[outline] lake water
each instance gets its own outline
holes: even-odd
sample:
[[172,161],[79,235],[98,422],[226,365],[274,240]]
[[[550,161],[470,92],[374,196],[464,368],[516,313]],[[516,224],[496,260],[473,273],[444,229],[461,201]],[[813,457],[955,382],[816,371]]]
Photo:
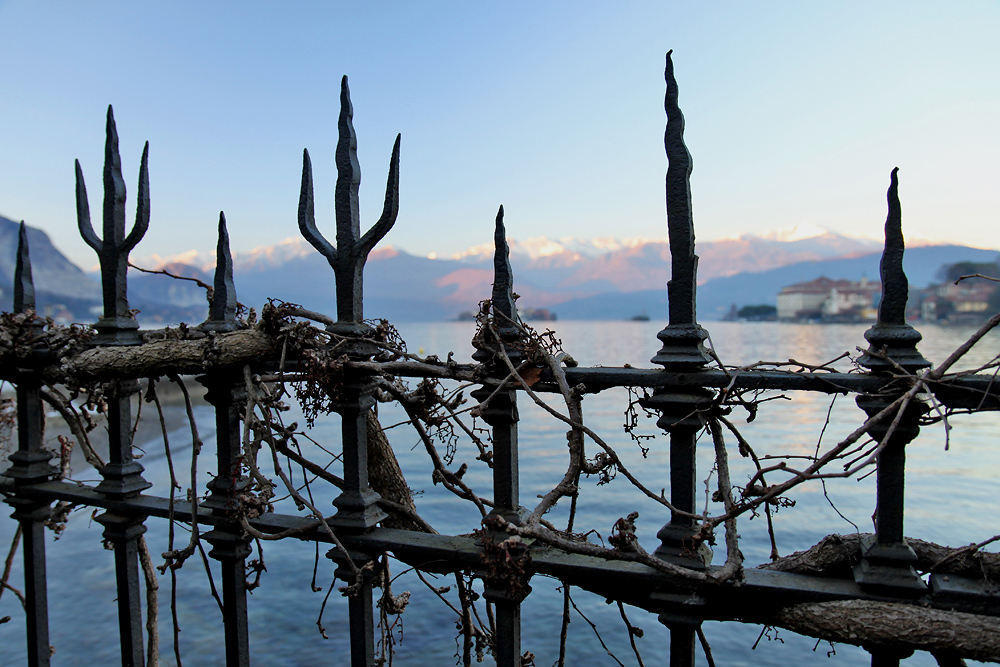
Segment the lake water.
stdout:
[[[980,541],[999,532],[993,507],[1000,456],[995,444],[1000,418],[995,414],[953,417],[950,449],[946,452],[943,426],[928,427],[908,448],[906,535],[954,546]],[[347,664],[346,602],[334,593],[323,617],[330,640],[321,638],[314,625],[324,593],[311,593],[314,545],[288,540],[263,546],[268,570],[249,600],[252,661],[259,665]],[[51,635],[56,649],[53,665],[111,665],[118,659],[113,556],[101,547],[100,527],[84,512],[75,513],[62,539],[48,544]],[[864,345],[862,325],[815,326],[772,323],[749,324],[712,322],[708,327],[716,350],[727,365],[793,359],[819,364]],[[861,424],[863,414],[848,397],[790,394],[787,399],[764,403],[753,424],[733,413],[740,428],[759,453],[812,454],[830,412],[822,444],[832,445]],[[829,502],[818,486],[803,485],[790,494],[797,505],[778,511],[774,523],[781,555],[811,546],[829,533],[870,532],[875,499],[873,478],[828,481]],[[822,643],[782,631],[751,651],[761,627],[710,621],[704,627],[719,665],[867,664],[868,656],[855,647]],[[558,322],[549,324],[581,365],[648,367],[659,346],[655,334],[663,325],[652,322]],[[455,665],[458,648],[452,613],[412,575],[404,574],[394,583],[394,593],[409,589],[414,595],[402,619],[403,635],[396,654],[396,665]],[[554,486],[566,468],[565,427],[522,397],[520,401],[521,503],[530,507],[538,494]],[[183,663],[189,665],[222,665],[221,620],[200,565],[192,559],[177,575]],[[455,500],[430,482],[430,466],[416,437],[402,425],[388,433],[423,516],[441,532],[464,533],[478,527],[478,514],[470,504]],[[648,551],[656,547],[655,533],[668,517],[663,508],[637,494],[623,478],[603,487],[584,479],[576,528],[608,534],[616,518],[639,510],[638,535]],[[665,437],[659,435],[645,460],[622,431],[627,398],[623,390],[585,397],[585,422],[605,438],[649,487],[657,490],[669,484]],[[533,652],[540,667],[556,661],[562,598],[556,581],[537,576],[523,608],[523,648]],[[469,359],[472,323],[403,324],[400,328],[412,351]],[[635,664],[617,607],[578,590],[573,599],[597,626],[611,651],[626,664]],[[9,591],[0,601],[0,615],[14,618],[0,627],[0,665],[23,664],[23,615]],[[570,624],[569,665],[614,665],[586,622],[575,614]],[[669,635],[653,616],[632,608],[629,619],[646,632],[638,643],[647,665],[665,664]],[[926,326],[920,349],[933,362],[941,362],[972,330]],[[765,520],[740,520],[741,547],[749,567],[769,560]],[[146,442],[143,463],[155,492],[165,496],[169,478],[160,443]],[[454,461],[471,463],[465,480],[482,495],[490,495],[490,472],[476,461],[472,443],[460,443]],[[160,577],[160,624],[162,664],[171,665],[168,577]],[[198,467],[202,472],[214,468],[213,413],[199,406],[197,416],[206,446]],[[339,422],[332,417],[319,422],[309,435],[335,451],[339,448]],[[1000,353],[1000,336],[991,334],[971,353],[963,368],[983,363]],[[166,524],[150,519],[147,537],[154,555],[165,550]],[[176,460],[190,457],[184,427],[170,437]],[[712,466],[712,444],[703,441],[699,449],[699,475],[704,480]],[[734,484],[748,478],[749,465],[733,452],[730,459]],[[327,588],[333,569],[322,548],[317,585]],[[330,510],[334,492],[312,485],[317,504]],[[0,547],[5,551],[15,526],[13,521],[0,520]],[[403,420],[398,409],[379,407],[383,427]],[[904,664],[934,665],[932,657],[919,653]],[[190,486],[185,462],[178,465],[184,487]],[[557,525],[566,518],[559,507],[549,516]],[[643,433],[657,433],[651,419],[639,427]],[[302,441],[308,455],[321,459],[320,451]],[[19,556],[12,583],[22,581]],[[200,473],[197,487],[203,490],[208,476]],[[179,545],[186,542],[186,532],[178,531]],[[454,584],[446,577],[438,585]]]

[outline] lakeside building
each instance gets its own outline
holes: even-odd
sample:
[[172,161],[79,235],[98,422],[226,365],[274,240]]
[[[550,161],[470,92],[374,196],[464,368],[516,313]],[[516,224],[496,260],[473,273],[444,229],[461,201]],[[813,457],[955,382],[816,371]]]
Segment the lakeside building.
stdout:
[[881,283],[862,277],[860,281],[838,280],[821,277],[814,280],[783,287],[777,298],[777,319],[784,321],[857,322],[874,321],[877,315],[877,308],[881,293]]
[[919,307],[920,319],[925,322],[958,323],[977,323],[992,315],[995,310],[997,283],[983,280],[967,280],[958,284],[948,283],[930,286],[919,293]]

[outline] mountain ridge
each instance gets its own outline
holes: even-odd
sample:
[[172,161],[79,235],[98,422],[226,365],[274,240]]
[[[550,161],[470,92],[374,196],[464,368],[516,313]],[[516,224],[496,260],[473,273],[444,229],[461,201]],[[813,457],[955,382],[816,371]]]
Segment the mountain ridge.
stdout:
[[[623,319],[641,313],[665,312],[670,253],[665,239],[594,239],[533,237],[522,242],[510,239],[511,258],[520,307],[553,309],[561,318]],[[877,276],[880,243],[838,235],[816,226],[761,235],[748,234],[699,244],[699,314],[706,321],[724,316],[731,306],[774,302],[781,287],[821,276],[854,279]],[[493,278],[493,247],[477,246],[448,258],[420,257],[391,246],[381,246],[370,254],[364,276],[365,316],[399,320],[451,320],[464,311],[472,311],[490,294]],[[282,298],[320,312],[336,313],[335,279],[326,260],[301,238],[289,238],[280,243],[234,254],[234,274],[239,301],[258,308],[269,298]],[[34,272],[42,303],[69,303],[77,321],[88,321],[99,307],[99,277],[90,277],[62,256],[43,231],[29,229]],[[132,270],[129,274],[129,300],[143,322],[201,321],[207,314],[206,291],[195,283]],[[912,286],[923,286],[944,262],[993,260],[998,251],[955,246],[923,246],[907,250],[906,265]],[[170,258],[154,256],[133,260],[136,265],[212,283],[214,253],[191,251]],[[11,284],[17,224],[0,217],[0,278]],[[0,286],[8,303],[10,290]]]

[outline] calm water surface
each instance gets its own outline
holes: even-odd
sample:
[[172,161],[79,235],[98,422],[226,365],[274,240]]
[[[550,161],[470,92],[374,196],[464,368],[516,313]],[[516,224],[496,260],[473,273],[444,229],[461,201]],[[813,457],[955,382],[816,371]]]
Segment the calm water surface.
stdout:
[[[979,541],[999,532],[995,513],[983,510],[993,504],[1000,457],[994,445],[999,424],[996,414],[955,417],[948,452],[942,425],[928,427],[908,449],[906,534],[953,546]],[[347,664],[346,603],[334,593],[323,617],[330,639],[322,640],[315,626],[323,594],[310,592],[315,547],[305,543],[286,541],[263,546],[268,570],[250,600],[251,648],[255,665]],[[100,528],[85,512],[76,513],[62,539],[48,545],[53,665],[106,665],[118,661],[113,556],[101,547]],[[814,395],[792,395],[763,404],[753,424],[734,412],[739,427],[758,453],[811,454],[818,445],[832,445],[860,425],[863,415],[850,398]],[[714,323],[709,324],[713,345],[726,364],[795,360],[811,363],[826,362],[865,344],[862,326]],[[774,525],[782,555],[809,547],[827,534],[871,530],[874,501],[873,479],[828,481],[826,498],[820,486],[801,486],[791,494],[797,505],[777,512]],[[785,632],[751,650],[761,627],[706,622],[705,629],[719,665],[867,664],[867,655],[850,646],[831,646]],[[579,364],[648,367],[659,346],[654,334],[663,326],[654,322],[558,322],[550,324]],[[403,618],[403,638],[396,651],[398,665],[455,665],[458,648],[451,614],[413,575],[403,574],[394,585],[394,591],[411,590],[414,596]],[[561,478],[566,464],[565,427],[525,399],[520,399],[521,503],[529,507]],[[184,665],[223,664],[220,617],[199,564],[192,560],[179,573],[178,595]],[[416,437],[401,426],[388,432],[422,514],[441,532],[469,532],[478,526],[479,516],[471,505],[455,500],[430,482],[430,465]],[[607,535],[616,519],[637,509],[640,541],[649,551],[656,547],[655,533],[668,518],[665,509],[641,496],[620,479],[603,487],[585,479],[576,526]],[[627,394],[609,392],[584,399],[585,422],[619,450],[628,466],[655,491],[669,484],[665,437],[654,439],[646,459],[622,431]],[[537,576],[523,610],[523,647],[536,655],[536,665],[550,665],[556,660],[562,599],[557,582]],[[412,351],[469,360],[472,323],[431,323],[400,326]],[[625,664],[635,664],[616,607],[581,591],[573,596],[583,612],[597,624],[607,645]],[[11,614],[13,621],[0,626],[0,665],[24,663],[23,622],[15,597],[7,593],[0,601],[0,617]],[[574,615],[570,628],[570,665],[614,665],[585,621]],[[653,616],[633,608],[629,618],[646,632],[639,645],[647,665],[665,664],[669,635]],[[923,327],[922,353],[940,363],[972,330]],[[769,550],[765,521],[740,520],[741,547],[749,566],[767,561]],[[169,480],[160,442],[144,443],[146,475],[158,493],[165,496]],[[490,495],[490,472],[476,463],[473,445],[460,442],[454,462],[469,461],[468,482],[483,495]],[[161,577],[160,629],[164,664],[171,665],[168,577]],[[213,468],[212,411],[199,407],[198,417],[206,447],[198,468],[203,471]],[[333,418],[320,421],[309,435],[335,450],[339,448],[339,423]],[[985,362],[1000,352],[1000,338],[993,334],[969,355],[966,367]],[[153,553],[165,551],[165,523],[150,520],[148,537]],[[191,453],[183,427],[170,437],[176,457],[183,459]],[[712,447],[707,441],[700,446],[699,475],[704,480],[712,466]],[[733,483],[747,479],[751,467],[732,451]],[[328,588],[333,568],[321,549],[317,585]],[[381,405],[380,417],[384,427],[403,420],[398,410]],[[317,504],[330,509],[333,493],[313,485]],[[8,545],[15,523],[0,519],[0,544]],[[928,654],[917,654],[905,664],[934,665]],[[639,431],[652,435],[658,433],[652,420],[645,420]],[[565,511],[559,507],[549,515],[555,524],[565,521]],[[208,478],[201,472],[198,487],[203,489]],[[837,368],[850,370],[850,361],[840,361]],[[188,535],[180,528],[178,540],[184,543]],[[19,560],[12,582],[21,578]]]

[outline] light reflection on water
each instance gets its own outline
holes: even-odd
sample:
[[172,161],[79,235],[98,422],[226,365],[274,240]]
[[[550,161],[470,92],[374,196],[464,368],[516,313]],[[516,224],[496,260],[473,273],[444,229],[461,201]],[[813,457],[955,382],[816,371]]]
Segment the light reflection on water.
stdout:
[[[950,545],[967,544],[998,533],[992,515],[981,508],[993,499],[992,483],[1000,469],[996,450],[997,414],[954,417],[950,451],[944,451],[943,426],[928,427],[908,449],[907,534]],[[292,540],[263,546],[269,570],[249,601],[253,662],[284,665],[345,664],[347,647],[346,605],[334,594],[323,619],[331,640],[322,640],[314,623],[323,594],[309,593],[315,547]],[[48,546],[54,665],[111,664],[116,661],[113,558],[101,548],[99,527],[79,512],[61,540]],[[865,417],[850,398],[790,393],[786,398],[762,404],[757,419],[748,425],[745,412],[734,411],[733,420],[758,453],[813,454],[830,412],[821,446],[830,447],[857,427]],[[808,363],[826,362],[865,344],[862,326],[812,326],[771,323],[748,324],[711,322],[713,347],[727,365],[796,360]],[[874,478],[829,480],[826,495],[819,485],[803,485],[789,494],[797,505],[781,509],[773,518],[781,554],[809,547],[829,533],[855,530],[833,507],[864,531],[870,531],[874,500]],[[579,364],[646,367],[660,345],[655,336],[662,322],[558,322],[550,324]],[[739,624],[706,623],[706,630],[720,665],[847,664],[868,661],[866,656],[850,646],[838,646],[836,656],[827,660],[825,645],[813,652],[815,641],[781,632],[783,642],[763,642],[754,653],[749,650],[761,629]],[[521,503],[529,507],[561,478],[566,462],[565,427],[524,398],[520,398]],[[393,588],[415,593],[404,619],[404,639],[397,656],[401,665],[455,664],[454,626],[445,609],[412,575],[403,575]],[[430,482],[431,467],[416,436],[402,426],[388,433],[421,512],[441,532],[465,533],[477,528],[480,519],[472,504],[456,501]],[[647,549],[655,548],[655,532],[668,519],[666,510],[629,487],[623,478],[603,486],[584,479],[576,527],[606,536],[617,517],[639,510],[638,534]],[[623,389],[585,397],[585,422],[617,449],[626,465],[656,493],[667,486],[669,475],[664,436],[654,440],[646,458],[621,430],[627,397]],[[181,639],[186,665],[221,665],[220,620],[199,565],[192,560],[179,574]],[[561,597],[555,582],[537,576],[523,612],[523,647],[535,653],[537,665],[551,664],[556,658]],[[472,323],[401,324],[400,329],[411,350],[469,361]],[[627,664],[631,653],[615,606],[581,592],[574,596],[614,652]],[[10,614],[15,620],[0,627],[0,664],[23,663],[23,622],[9,594],[0,601],[0,616]],[[570,665],[613,664],[581,618],[571,623]],[[654,617],[633,609],[629,618],[647,632],[639,644],[648,665],[664,663],[669,635]],[[921,351],[934,362],[941,362],[972,330],[925,327]],[[769,550],[765,520],[740,520],[741,546],[749,566],[767,561]],[[475,461],[475,447],[464,441],[459,444],[454,463],[470,462],[465,480],[483,496],[491,495],[490,471]],[[160,444],[148,443],[145,475],[164,495],[168,478]],[[164,664],[171,664],[167,577],[161,577],[160,627]],[[1000,351],[999,338],[992,334],[960,365],[968,368],[987,361]],[[331,417],[318,423],[310,436],[338,449],[339,421]],[[198,415],[206,452],[214,451],[211,411],[200,407]],[[753,465],[730,448],[733,482],[748,479]],[[163,523],[151,521],[148,536],[154,555],[166,550]],[[699,446],[699,477],[705,480],[714,460],[709,441]],[[176,457],[182,460],[190,451],[184,427],[171,435]],[[317,585],[327,587],[333,570],[322,548]],[[379,407],[383,425],[403,420],[402,412],[388,404]],[[331,511],[332,491],[313,484],[316,504]],[[9,543],[14,522],[0,520],[0,544]],[[547,517],[558,525],[566,520],[566,507],[559,506]],[[918,654],[906,664],[934,665],[928,654]],[[656,434],[654,420],[643,420],[638,432]],[[305,455],[323,459],[316,447],[302,442]],[[201,457],[200,471],[215,467],[209,456]],[[850,361],[840,360],[836,368],[850,371]],[[199,488],[209,479],[201,472]],[[179,544],[188,534],[178,530]],[[438,585],[455,583],[444,577]]]

